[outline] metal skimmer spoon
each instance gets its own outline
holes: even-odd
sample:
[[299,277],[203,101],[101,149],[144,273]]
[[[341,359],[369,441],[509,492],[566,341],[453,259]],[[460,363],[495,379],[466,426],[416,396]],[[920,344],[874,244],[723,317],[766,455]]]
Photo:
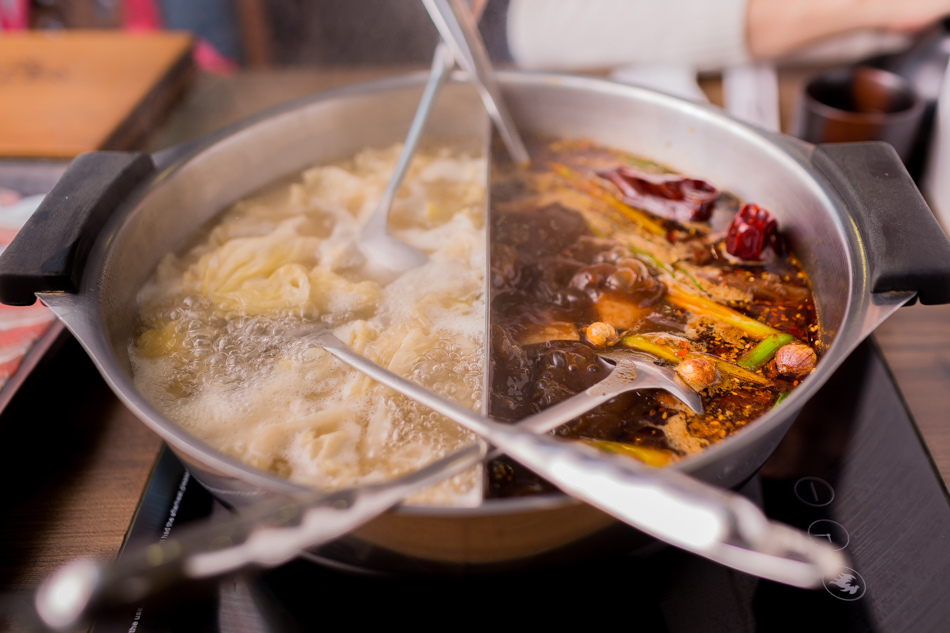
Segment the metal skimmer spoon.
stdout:
[[[428,79],[396,164],[394,171],[372,215],[362,228],[359,240],[359,247],[368,260],[393,274],[399,274],[424,264],[429,258],[418,249],[392,236],[388,230],[388,219],[393,202],[415,154],[429,115],[439,93],[455,63],[455,59],[446,44],[440,43],[435,50]],[[486,0],[474,0],[470,17],[476,24],[486,4]]]
[[[559,441],[539,433],[553,429],[621,393],[640,388],[666,388],[701,412],[699,397],[677,383],[669,369],[658,367],[641,354],[622,350],[605,354],[618,365],[606,378],[589,389],[514,426],[495,423],[398,376],[358,354],[329,332],[310,334],[318,345],[355,369],[465,426],[569,493],[666,542],[743,571],[799,587],[818,587],[823,576],[834,577],[846,563],[844,555],[792,528],[769,521],[753,503],[738,495],[700,482],[672,469],[652,469],[630,458],[615,456],[575,443]],[[393,507],[409,495],[481,462],[488,447],[481,441],[394,481],[329,493],[306,493],[293,500],[265,504],[225,521],[174,532],[165,542],[125,553],[120,561],[107,566],[85,558],[69,563],[44,582],[36,597],[36,609],[47,626],[66,630],[86,618],[143,600],[188,580],[210,579],[252,565],[271,567],[288,561],[305,549],[333,540]]]

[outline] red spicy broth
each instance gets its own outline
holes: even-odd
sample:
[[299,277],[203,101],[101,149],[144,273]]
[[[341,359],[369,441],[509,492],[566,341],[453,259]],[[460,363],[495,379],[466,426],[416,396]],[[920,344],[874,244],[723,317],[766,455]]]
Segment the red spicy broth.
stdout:
[[[595,384],[609,373],[611,366],[596,355],[607,347],[628,347],[652,354],[661,363],[670,365],[702,394],[705,412],[697,416],[669,394],[653,390],[624,394],[559,428],[556,434],[661,466],[695,453],[769,411],[810,372],[819,355],[817,318],[809,282],[768,211],[717,190],[713,184],[674,173],[660,165],[584,141],[531,141],[532,164],[527,170],[512,165],[496,150],[491,196],[490,415],[511,423],[547,408]],[[531,473],[503,457],[489,468],[489,497],[517,496],[553,489]]]

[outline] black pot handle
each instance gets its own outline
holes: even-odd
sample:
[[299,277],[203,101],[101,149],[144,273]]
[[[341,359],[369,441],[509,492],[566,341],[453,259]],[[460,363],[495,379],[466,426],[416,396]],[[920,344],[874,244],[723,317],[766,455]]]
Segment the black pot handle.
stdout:
[[813,165],[829,179],[845,202],[866,245],[872,292],[915,291],[922,304],[950,304],[950,242],[892,147],[882,142],[819,144],[812,155]]
[[155,168],[150,154],[127,152],[93,152],[78,156],[70,165],[64,174],[0,257],[0,302],[10,305],[32,305],[35,301],[35,293],[55,291],[77,292],[85,262],[92,245],[110,214]]

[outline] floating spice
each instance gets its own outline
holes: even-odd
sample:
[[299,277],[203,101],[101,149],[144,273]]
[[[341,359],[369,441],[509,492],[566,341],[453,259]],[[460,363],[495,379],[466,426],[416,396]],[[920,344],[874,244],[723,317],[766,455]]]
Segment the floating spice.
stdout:
[[679,222],[690,221],[707,221],[711,215],[714,204],[719,196],[719,190],[705,181],[674,174],[654,174],[641,171],[629,166],[622,165],[612,169],[597,172],[598,176],[612,183],[621,192],[621,199],[627,204],[650,212],[658,216]]
[[726,249],[729,254],[740,259],[750,261],[759,261],[764,247],[772,242],[777,228],[777,222],[768,211],[752,203],[747,203],[740,208],[729,227],[725,242]]

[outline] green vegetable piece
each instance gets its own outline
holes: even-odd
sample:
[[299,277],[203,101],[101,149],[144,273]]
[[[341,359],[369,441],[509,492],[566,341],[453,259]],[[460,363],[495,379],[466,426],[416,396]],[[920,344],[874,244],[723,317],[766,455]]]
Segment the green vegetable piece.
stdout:
[[713,300],[696,295],[676,285],[669,285],[667,297],[672,304],[682,309],[689,310],[698,315],[711,317],[737,327],[752,338],[761,339],[781,332],[766,324],[751,318]]
[[792,335],[785,333],[777,333],[770,335],[763,339],[738,360],[737,364],[742,367],[753,371],[758,370],[771,360],[774,355],[779,348],[795,339]]

